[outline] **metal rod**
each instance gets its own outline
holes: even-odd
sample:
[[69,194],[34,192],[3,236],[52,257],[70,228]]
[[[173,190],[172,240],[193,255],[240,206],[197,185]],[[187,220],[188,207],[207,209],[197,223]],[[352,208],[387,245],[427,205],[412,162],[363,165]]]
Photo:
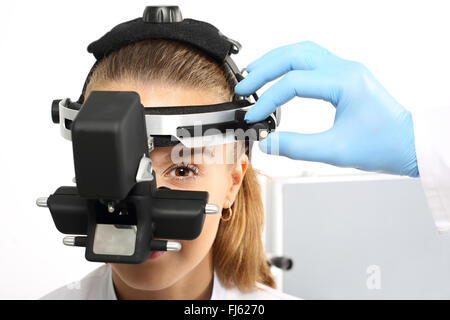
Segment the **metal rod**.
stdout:
[[166,249],[167,251],[176,252],[180,251],[182,247],[181,243],[173,241],[167,241]]
[[41,197],[36,200],[36,205],[39,207],[48,207],[47,203],[48,197]]
[[87,236],[67,236],[63,238],[63,244],[67,246],[73,246],[82,247],[86,247]]
[[75,237],[73,236],[67,236],[63,238],[63,244],[67,246],[75,246]]
[[219,206],[218,206],[214,204],[206,204],[205,209],[205,214],[213,214],[218,213],[220,209]]

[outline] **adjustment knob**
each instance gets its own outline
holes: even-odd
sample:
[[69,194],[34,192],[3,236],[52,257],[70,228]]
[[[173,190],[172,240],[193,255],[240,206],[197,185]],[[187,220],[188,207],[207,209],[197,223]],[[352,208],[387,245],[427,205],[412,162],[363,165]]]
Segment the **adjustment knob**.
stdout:
[[143,16],[143,21],[149,23],[163,23],[180,22],[183,20],[181,12],[178,6],[146,6]]
[[59,104],[62,99],[56,99],[58,100],[53,100],[51,108],[51,114],[53,123],[58,124],[60,120],[59,119]]
[[282,270],[286,271],[291,270],[293,266],[293,262],[292,259],[285,257],[272,257],[274,258],[270,259],[269,264],[274,266]]

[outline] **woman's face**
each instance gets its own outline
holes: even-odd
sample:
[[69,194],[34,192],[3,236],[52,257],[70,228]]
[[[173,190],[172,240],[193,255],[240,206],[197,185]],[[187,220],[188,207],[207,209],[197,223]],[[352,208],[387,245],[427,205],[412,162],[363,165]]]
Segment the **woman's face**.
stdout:
[[[128,264],[112,264],[113,270],[127,286],[139,290],[154,291],[166,289],[186,277],[199,277],[198,273],[212,267],[211,260],[212,254],[211,249],[219,226],[221,209],[229,207],[233,203],[241,184],[247,161],[245,154],[240,158],[244,165],[243,167],[239,161],[235,164],[227,164],[223,161],[217,161],[217,157],[221,155],[225,156],[225,145],[192,150],[192,157],[187,157],[185,152],[181,162],[179,156],[174,158],[172,152],[174,147],[157,147],[150,154],[158,187],[164,186],[172,189],[206,191],[210,194],[208,203],[217,205],[221,208],[218,214],[209,214],[205,216],[204,225],[201,233],[196,239],[188,241],[181,241],[182,249],[178,252],[166,252],[160,256],[154,257],[141,264],[136,265]],[[160,106],[197,105],[222,103],[224,100],[210,92],[203,92],[197,89],[165,86],[143,86],[122,82],[120,83],[109,83],[101,86],[97,86],[92,90],[117,91],[135,91],[140,95],[141,103],[147,108]]]

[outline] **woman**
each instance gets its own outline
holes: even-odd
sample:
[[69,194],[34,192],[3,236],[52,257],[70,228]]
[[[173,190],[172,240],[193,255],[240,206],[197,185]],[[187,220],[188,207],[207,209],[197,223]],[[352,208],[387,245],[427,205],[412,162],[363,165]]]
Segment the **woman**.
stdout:
[[[265,259],[262,242],[263,210],[259,185],[247,155],[249,149],[236,142],[232,148],[223,145],[202,149],[202,161],[192,161],[193,157],[184,157],[182,162],[174,162],[171,155],[174,147],[158,147],[150,153],[158,185],[174,189],[209,191],[209,202],[220,206],[222,214],[206,215],[203,229],[199,237],[191,241],[182,241],[182,250],[178,252],[153,252],[149,259],[141,264],[106,264],[95,270],[80,281],[54,291],[42,299],[293,299],[293,297],[275,290],[275,283]],[[139,94],[144,107],[215,104],[232,101],[235,83],[232,74],[193,46],[173,40],[152,39],[130,44],[112,53],[102,60],[93,73],[86,88],[86,98],[92,90],[113,91],[134,91]],[[234,163],[230,164],[225,161],[206,161],[210,157],[224,156],[234,149]]]

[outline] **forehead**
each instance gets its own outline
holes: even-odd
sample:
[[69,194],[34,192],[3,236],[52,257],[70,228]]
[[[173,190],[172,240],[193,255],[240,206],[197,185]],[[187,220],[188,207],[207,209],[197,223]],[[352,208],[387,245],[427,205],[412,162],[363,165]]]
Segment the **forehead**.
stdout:
[[139,94],[141,102],[144,107],[182,106],[215,104],[224,102],[223,98],[218,93],[211,89],[205,89],[183,86],[175,84],[166,84],[161,82],[157,82],[143,85],[135,82],[121,81],[109,82],[101,84],[95,86],[92,90],[107,91],[133,91]]
[[228,143],[226,144],[218,145],[194,148],[188,148],[179,144],[173,147],[156,147],[150,154],[153,163],[157,165],[172,164],[172,163],[207,164],[215,164],[219,165],[226,164],[231,164],[235,163],[237,159],[244,151],[239,149],[239,145],[235,143]]
[[176,146],[164,147],[157,147],[150,153],[152,161],[159,162],[168,162],[175,163],[180,161],[190,163],[195,163],[195,159],[198,159],[198,157],[213,157],[217,154],[218,148],[223,148],[223,145],[218,146],[214,146],[193,148],[188,148],[183,146],[180,144]]

